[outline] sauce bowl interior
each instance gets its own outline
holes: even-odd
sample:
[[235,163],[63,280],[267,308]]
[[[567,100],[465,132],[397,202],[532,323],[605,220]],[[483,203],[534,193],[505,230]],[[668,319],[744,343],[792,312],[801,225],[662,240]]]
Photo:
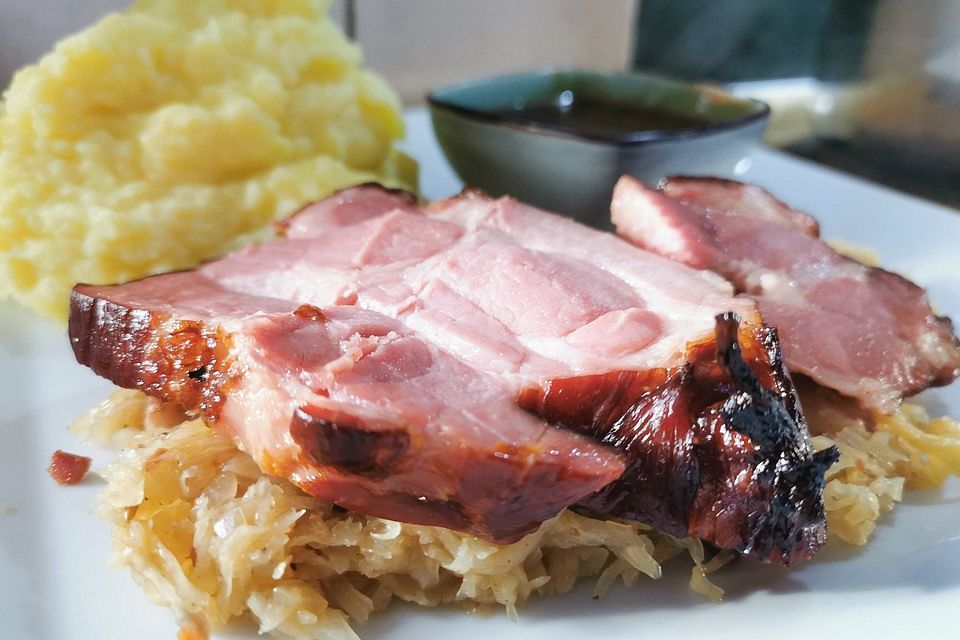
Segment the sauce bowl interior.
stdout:
[[[717,89],[678,82],[652,75],[636,73],[602,73],[574,70],[525,73],[469,82],[437,90],[427,97],[431,107],[451,110],[465,117],[512,127],[536,130],[541,133],[581,138],[621,145],[648,141],[697,135],[707,131],[739,126],[768,117],[769,109],[764,102],[733,96]],[[632,111],[636,114],[633,124],[623,116],[616,127],[577,126],[577,119],[558,117],[550,111],[554,106],[559,113],[578,104],[611,106],[627,115]]]

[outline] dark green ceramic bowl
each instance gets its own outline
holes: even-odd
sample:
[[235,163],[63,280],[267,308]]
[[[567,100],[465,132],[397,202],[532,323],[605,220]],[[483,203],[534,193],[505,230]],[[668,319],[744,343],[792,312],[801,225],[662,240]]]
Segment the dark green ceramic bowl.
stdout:
[[[735,97],[721,91],[638,73],[603,74],[585,71],[547,71],[520,74],[465,83],[437,90],[428,97],[434,129],[444,153],[465,184],[497,196],[507,194],[542,207],[564,213],[598,227],[609,227],[609,204],[613,186],[620,176],[628,173],[653,184],[670,173],[728,175],[762,138],[770,109],[763,102]],[[692,125],[669,129],[627,128],[614,135],[600,135],[560,125],[524,120],[523,106],[555,102],[570,97],[634,106],[692,121]]]

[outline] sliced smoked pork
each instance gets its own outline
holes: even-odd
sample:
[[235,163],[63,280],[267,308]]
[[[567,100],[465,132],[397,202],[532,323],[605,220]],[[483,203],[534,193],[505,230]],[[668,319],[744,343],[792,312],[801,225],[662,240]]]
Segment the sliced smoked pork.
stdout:
[[788,368],[877,410],[893,411],[901,399],[931,386],[948,384],[960,374],[960,347],[949,320],[934,314],[922,289],[903,277],[875,267],[869,267],[837,253],[820,239],[816,223],[808,216],[792,209],[758,187],[720,179],[668,178],[659,191],[624,176],[615,189],[611,215],[619,233],[640,246],[699,269],[709,269],[729,279],[739,291],[756,299],[766,322],[778,328]]
[[[311,493],[354,510],[414,522],[441,524],[497,540],[510,540],[566,506],[576,504],[600,514],[641,520],[678,536],[695,535],[721,546],[782,564],[808,557],[823,543],[825,533],[821,492],[824,472],[836,452],[814,454],[772,331],[764,326],[753,301],[736,297],[725,280],[640,250],[619,239],[506,198],[493,200],[475,192],[433,204],[421,213],[406,196],[363,185],[303,209],[282,226],[282,239],[247,248],[187,274],[169,274],[113,288],[76,288],[71,334],[79,360],[118,383],[181,402],[180,397],[120,371],[144,358],[113,317],[164,317],[158,326],[201,319],[213,353],[227,340],[244,394],[215,392],[234,410],[217,409],[213,425],[236,438],[269,472],[287,475]],[[332,464],[345,456],[325,453],[357,440],[372,444],[353,468]],[[173,298],[143,298],[142,291],[157,287]],[[166,286],[162,279],[195,278]],[[205,410],[188,396],[187,408]]]
[[196,271],[161,275],[115,287],[78,287],[74,290],[70,330],[77,359],[122,387],[136,388],[200,416],[250,454],[266,472],[291,479],[310,494],[353,510],[402,521],[445,526],[500,541],[512,541],[562,509],[616,479],[625,467],[618,453],[575,433],[550,426],[517,406],[508,390],[496,378],[477,371],[415,335],[394,319],[354,306],[319,307],[230,292]]

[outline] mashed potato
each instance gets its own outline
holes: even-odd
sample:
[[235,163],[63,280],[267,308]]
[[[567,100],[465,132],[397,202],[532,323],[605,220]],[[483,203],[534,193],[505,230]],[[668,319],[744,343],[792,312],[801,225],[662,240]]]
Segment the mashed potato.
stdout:
[[[122,450],[118,461],[103,472],[109,484],[101,497],[99,515],[112,525],[116,562],[128,567],[152,601],[176,610],[192,627],[216,629],[234,617],[249,613],[273,637],[292,640],[357,638],[350,623],[361,623],[396,599],[427,606],[450,604],[503,606],[510,612],[531,596],[569,591],[580,577],[595,576],[598,595],[618,580],[630,585],[642,576],[658,579],[661,563],[686,550],[695,560],[690,586],[716,600],[723,594],[706,576],[733,556],[726,551],[707,561],[699,540],[679,540],[636,523],[591,519],[566,510],[541,526],[539,530],[510,545],[496,545],[447,529],[406,524],[350,513],[309,497],[289,482],[263,474],[251,459],[198,420],[187,421],[139,392],[121,390],[71,427],[79,434]],[[875,428],[844,420],[827,420],[815,426],[817,446],[840,445],[841,460],[828,471],[824,496],[830,536],[864,545],[882,513],[899,501],[904,486],[937,487],[951,474],[960,474],[960,424],[948,418],[931,420],[921,408],[906,404],[896,415],[879,417]]]
[[325,16],[326,3],[315,0],[143,0],[125,13],[109,16],[87,30],[60,42],[51,54],[16,75],[0,108],[0,298],[9,296],[52,317],[66,318],[68,290],[77,282],[102,283],[128,280],[151,273],[192,266],[254,236],[307,202],[346,185],[372,180],[407,188],[415,186],[415,165],[392,146],[403,131],[398,98],[379,78],[359,68],[361,54]]

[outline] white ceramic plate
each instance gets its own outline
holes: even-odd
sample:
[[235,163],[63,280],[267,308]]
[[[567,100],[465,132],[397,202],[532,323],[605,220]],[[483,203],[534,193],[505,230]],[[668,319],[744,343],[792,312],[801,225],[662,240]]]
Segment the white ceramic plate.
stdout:
[[[729,592],[725,603],[713,604],[687,592],[688,565],[667,564],[667,575],[660,582],[647,581],[630,590],[618,588],[596,602],[587,583],[566,596],[540,599],[521,610],[520,621],[512,622],[503,615],[471,616],[456,610],[425,610],[399,605],[359,631],[366,639],[453,638],[522,638],[526,640],[568,638],[800,638],[869,637],[873,639],[957,637],[955,611],[960,602],[960,482],[952,481],[942,493],[913,493],[881,527],[865,551],[830,545],[814,562],[791,572],[741,561],[715,578]],[[137,638],[141,640],[174,640],[177,628],[172,613],[149,604],[125,571],[105,567],[109,547],[107,527],[90,515],[100,483],[93,475],[76,487],[58,487],[45,472],[52,451],[58,448],[94,455],[96,466],[107,463],[109,455],[78,442],[66,429],[67,422],[104,397],[111,386],[75,363],[61,329],[6,302],[0,312],[0,639],[69,640]],[[779,196],[821,219],[826,236],[877,248],[885,264],[925,285],[941,311],[960,319],[960,214],[769,151],[761,150],[737,167],[742,178],[770,187]],[[409,150],[421,160],[423,193],[430,198],[446,196],[460,187],[437,149],[424,111],[409,113]],[[960,416],[960,384],[920,396],[932,411]],[[255,632],[239,628],[219,637],[252,638]]]

